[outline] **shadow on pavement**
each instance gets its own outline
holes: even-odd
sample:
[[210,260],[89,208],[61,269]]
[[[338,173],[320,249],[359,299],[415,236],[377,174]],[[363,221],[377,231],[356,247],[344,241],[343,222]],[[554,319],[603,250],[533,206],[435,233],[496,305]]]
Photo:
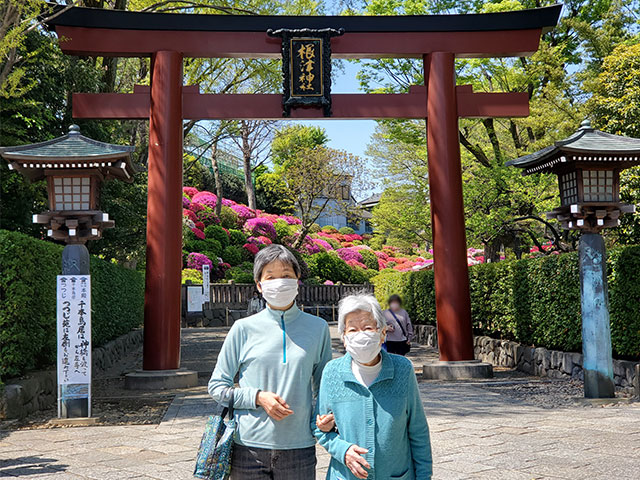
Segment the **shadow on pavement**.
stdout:
[[0,477],[19,477],[21,478],[32,475],[53,474],[57,471],[65,471],[69,465],[57,463],[57,459],[38,456],[24,456],[11,459],[4,459],[0,460]]

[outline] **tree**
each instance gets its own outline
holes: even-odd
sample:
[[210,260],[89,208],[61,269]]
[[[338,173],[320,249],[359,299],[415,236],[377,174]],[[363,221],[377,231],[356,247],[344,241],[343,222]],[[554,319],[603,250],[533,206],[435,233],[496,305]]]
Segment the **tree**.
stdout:
[[[640,138],[640,42],[640,37],[636,37],[628,44],[621,44],[604,60],[600,74],[589,84],[592,89],[593,94],[587,103],[587,108],[594,121],[594,127],[610,133]],[[640,213],[622,215],[620,227],[607,231],[607,236],[617,243],[624,244],[640,244]],[[635,167],[622,172],[620,182],[620,197],[623,202],[634,204],[640,203],[640,168]]]
[[249,208],[253,209],[257,208],[255,189],[253,181],[253,171],[267,160],[267,155],[273,134],[277,124],[273,121],[258,121],[242,120],[238,122],[238,135],[231,135],[242,155],[245,184]]
[[[560,249],[573,248],[573,237],[558,233],[557,224],[547,222],[542,214],[556,204],[557,187],[552,176],[522,177],[517,173],[503,167],[505,161],[539,149],[573,133],[583,117],[584,81],[598,71],[603,58],[621,41],[628,37],[633,24],[629,14],[630,7],[617,0],[593,2],[577,0],[565,3],[565,15],[561,19],[558,27],[543,35],[539,51],[529,58],[501,59],[458,59],[456,64],[458,83],[472,85],[475,91],[529,92],[531,115],[523,119],[461,119],[459,131],[463,172],[468,242],[474,244],[484,244],[489,259],[496,259],[501,246],[510,246],[518,253],[523,245],[540,243],[545,239],[552,239]],[[383,59],[363,62],[359,77],[363,88],[368,91],[406,92],[410,85],[424,83],[421,61],[410,59]],[[363,10],[369,14],[445,13],[477,11],[489,12],[542,6],[540,2],[504,0],[499,2],[370,2]],[[424,161],[407,162],[394,159],[391,148],[380,148],[380,142],[394,143],[401,142],[415,149],[416,154],[408,157],[419,158],[423,147],[403,132],[402,124],[410,133],[424,129],[424,122],[405,121],[384,132],[385,137],[372,140],[388,159],[387,166],[397,166],[396,171],[387,169],[387,186],[395,188],[414,182],[423,173]],[[400,202],[398,210],[410,208]]]
[[283,177],[295,201],[297,213],[302,222],[302,229],[294,244],[294,248],[299,247],[304,241],[312,226],[323,212],[332,208],[330,204],[332,200],[341,197],[342,188],[363,189],[368,183],[365,178],[365,162],[360,158],[346,152],[317,145],[315,148],[304,148],[298,152],[297,157],[289,162],[283,172]]

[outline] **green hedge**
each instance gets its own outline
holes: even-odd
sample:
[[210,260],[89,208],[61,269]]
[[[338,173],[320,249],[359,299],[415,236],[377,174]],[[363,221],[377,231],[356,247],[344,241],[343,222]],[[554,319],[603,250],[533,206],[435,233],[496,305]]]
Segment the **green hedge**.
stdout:
[[[469,268],[473,327],[476,334],[513,340],[526,344],[567,351],[581,351],[581,328],[579,266],[577,252],[540,258],[477,265]],[[640,357],[640,246],[632,246],[610,252],[608,258],[608,274],[613,354],[620,357]],[[384,306],[390,294],[397,293],[403,297],[406,309],[416,323],[435,325],[435,295],[433,270],[403,273],[386,270],[372,279],[378,299]]]
[[[0,229],[0,378],[4,379],[22,374],[27,371],[49,367],[55,363],[56,321],[56,276],[60,274],[62,246],[30,237],[20,233]],[[144,275],[140,272],[122,267],[93,256],[90,264],[92,283],[92,338],[94,347],[99,346],[142,325],[143,317],[144,295]]]

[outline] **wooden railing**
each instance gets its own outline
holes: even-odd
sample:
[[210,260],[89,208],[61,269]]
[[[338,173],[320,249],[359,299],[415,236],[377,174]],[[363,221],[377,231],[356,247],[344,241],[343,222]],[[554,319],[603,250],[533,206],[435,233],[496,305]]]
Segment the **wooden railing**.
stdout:
[[[357,293],[364,292],[373,293],[374,289],[373,285],[369,284],[338,284],[336,285],[300,285],[297,299],[297,303],[304,306],[329,305],[337,304],[340,299],[346,296]],[[209,308],[219,308],[240,309],[247,308],[248,302],[256,288],[254,284],[211,284],[210,289],[210,299]]]

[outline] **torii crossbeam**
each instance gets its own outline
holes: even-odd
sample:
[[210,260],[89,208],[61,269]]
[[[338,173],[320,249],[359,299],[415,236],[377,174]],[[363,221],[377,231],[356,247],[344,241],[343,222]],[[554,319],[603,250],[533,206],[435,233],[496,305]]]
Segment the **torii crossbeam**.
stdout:
[[[280,58],[282,40],[267,36],[267,29],[344,28],[345,34],[330,41],[334,58],[423,58],[426,85],[412,87],[407,94],[332,94],[333,119],[427,118],[427,142],[432,220],[438,336],[441,361],[461,361],[474,359],[458,130],[458,117],[521,117],[529,114],[527,93],[473,93],[470,86],[455,86],[454,58],[461,57],[531,56],[538,48],[541,34],[556,25],[561,5],[544,8],[489,14],[415,16],[260,16],[163,14],[100,10],[73,7],[48,23],[59,35],[62,50],[71,55],[152,57],[151,87],[136,87],[133,94],[73,94],[73,114],[74,118],[115,119],[146,119],[150,121],[149,152],[146,281],[143,369],[164,370],[180,368],[180,294],[182,198],[182,119],[282,119],[282,95],[225,95],[200,94],[196,86],[183,86],[182,63],[184,57]],[[321,109],[293,109],[290,118],[323,118]]]

